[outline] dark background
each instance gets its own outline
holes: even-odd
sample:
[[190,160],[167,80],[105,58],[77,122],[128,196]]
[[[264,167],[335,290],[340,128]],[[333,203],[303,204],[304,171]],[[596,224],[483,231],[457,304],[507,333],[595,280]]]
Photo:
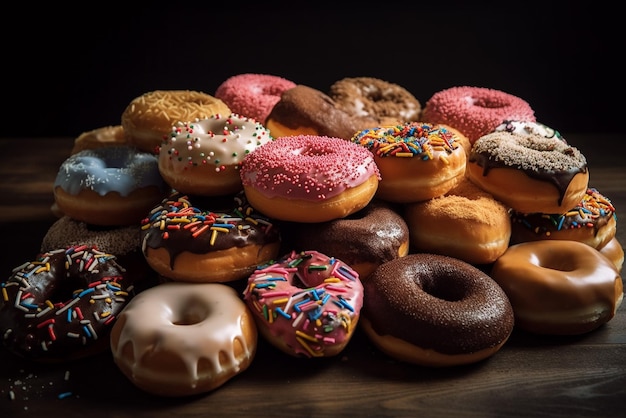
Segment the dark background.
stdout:
[[325,91],[335,81],[343,77],[370,76],[400,84],[414,94],[423,106],[433,93],[452,86],[467,85],[498,89],[521,97],[533,107],[537,120],[565,133],[621,133],[624,104],[624,22],[614,7],[602,1],[522,2],[472,2],[436,0],[403,4],[388,0],[369,7],[359,1],[350,7],[342,3],[276,2],[261,3],[169,2],[125,5],[108,2],[80,2],[76,7],[60,6],[56,1],[40,7],[27,3],[5,7],[1,28],[3,59],[4,137],[71,136],[102,126],[119,124],[122,111],[133,98],[155,89],[191,89],[213,94],[218,85],[231,75],[251,72],[277,75]]

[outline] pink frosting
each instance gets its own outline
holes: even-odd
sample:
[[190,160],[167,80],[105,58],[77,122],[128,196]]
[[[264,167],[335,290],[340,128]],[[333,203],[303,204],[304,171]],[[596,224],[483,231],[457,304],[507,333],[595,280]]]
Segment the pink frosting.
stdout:
[[506,120],[536,122],[534,111],[527,102],[516,96],[497,90],[487,88],[464,86],[459,86],[437,92],[428,100],[423,111],[422,120],[431,123],[448,125],[458,130],[467,137],[472,144],[480,137],[492,132],[495,128]]
[[369,150],[357,144],[338,138],[322,136],[300,135],[281,137],[259,147],[244,158],[240,170],[242,184],[253,188],[270,198],[277,197],[314,201],[324,200],[339,195],[347,189],[358,186],[375,174],[380,181],[380,173]]
[[363,302],[363,287],[357,272],[340,260],[315,251],[304,251],[299,253],[293,252],[285,256],[277,262],[261,266],[252,274],[244,291],[244,299],[261,325],[267,329],[271,335],[283,340],[293,356],[320,357],[330,354],[329,348],[334,348],[334,354],[347,344],[357,324]]
[[215,97],[220,99],[235,113],[252,118],[263,124],[274,106],[280,99],[282,92],[297,85],[293,82],[282,77],[266,74],[239,74],[226,79],[217,89],[215,93]]

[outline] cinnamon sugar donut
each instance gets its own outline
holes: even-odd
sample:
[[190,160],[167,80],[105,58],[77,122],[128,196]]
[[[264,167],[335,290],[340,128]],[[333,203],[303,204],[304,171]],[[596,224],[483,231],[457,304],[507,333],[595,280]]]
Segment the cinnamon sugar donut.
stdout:
[[421,103],[408,90],[397,84],[373,77],[348,77],[337,81],[330,86],[329,95],[336,103],[338,107],[350,115],[357,117],[374,118],[378,125],[402,124],[407,122],[418,121],[421,114]]
[[506,120],[535,121],[534,111],[528,103],[519,97],[496,89],[468,86],[459,86],[450,88],[434,93],[424,106],[421,120],[432,123],[448,124],[462,132],[473,144],[478,138],[491,132]]
[[577,335],[592,331],[611,320],[623,300],[623,283],[618,271],[612,261],[590,246],[577,241],[567,240],[541,240],[512,245],[493,265],[491,276],[504,290],[513,306],[516,327],[536,334],[565,335]]
[[215,97],[222,100],[231,110],[234,113],[247,117],[252,118],[265,125],[265,120],[275,105],[280,99],[283,92],[296,86],[294,82],[278,76],[267,74],[244,73],[232,76],[221,83],[218,87],[215,93]]
[[443,196],[434,198],[424,202],[408,204],[404,206],[404,217],[409,227],[411,248],[412,252],[423,252],[441,254],[460,259],[471,264],[488,264],[493,262],[507,250],[511,235],[511,225],[507,207],[464,177],[459,184]]
[[586,159],[579,150],[556,138],[549,138],[536,134],[521,135],[503,131],[490,133],[481,137],[474,143],[467,164],[467,174],[470,180],[514,210],[524,213],[564,213],[577,205],[583,198],[587,190],[589,177]]
[[136,386],[146,392],[160,396],[175,397],[189,396],[212,391],[246,370],[254,359],[257,347],[257,329],[249,310],[233,288],[219,283],[185,283],[169,282],[149,289],[137,295],[120,315],[111,332],[110,345],[115,363],[123,374]]
[[365,128],[379,125],[377,119],[370,117],[355,117],[342,110],[335,101],[323,92],[304,85],[299,85],[283,92],[280,99],[266,118],[265,125],[270,131],[273,137],[305,135],[336,137],[348,140],[352,137],[354,133]]
[[413,254],[387,262],[377,268],[368,280],[364,281],[364,305],[362,311],[361,325],[369,339],[382,351],[393,358],[415,364],[434,367],[453,366],[478,362],[495,354],[507,341],[513,329],[514,323],[513,309],[504,291],[487,275],[477,268],[456,258],[423,253]]
[[161,143],[171,131],[173,126],[179,122],[186,122],[210,117],[216,115],[229,115],[232,110],[221,100],[204,92],[185,90],[155,90],[143,94],[133,99],[127,106],[121,116],[121,121],[128,143],[145,152],[156,153]]

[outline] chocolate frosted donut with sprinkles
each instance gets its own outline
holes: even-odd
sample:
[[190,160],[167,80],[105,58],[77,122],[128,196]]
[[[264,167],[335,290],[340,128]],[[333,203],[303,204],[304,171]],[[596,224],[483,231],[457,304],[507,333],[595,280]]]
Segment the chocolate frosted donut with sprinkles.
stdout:
[[0,340],[3,346],[15,354],[39,362],[62,362],[83,358],[109,350],[109,335],[116,318],[134,295],[133,284],[126,275],[125,269],[117,263],[116,257],[89,246],[71,246],[39,254],[35,260],[27,262],[13,269],[11,276],[0,285]]
[[311,250],[286,254],[278,261],[259,266],[249,278],[247,286],[244,291],[244,300],[254,315],[260,334],[278,349],[294,357],[317,358],[335,356],[341,352],[350,341],[359,319],[363,301],[363,286],[356,271],[339,259]]

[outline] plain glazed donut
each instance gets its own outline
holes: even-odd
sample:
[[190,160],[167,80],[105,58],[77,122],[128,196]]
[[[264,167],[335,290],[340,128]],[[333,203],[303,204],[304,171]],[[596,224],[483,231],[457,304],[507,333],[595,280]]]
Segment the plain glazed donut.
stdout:
[[436,125],[419,122],[411,122],[400,125],[384,126],[367,129],[355,133],[350,141],[367,149],[373,154],[375,162],[379,169],[382,178],[375,196],[389,202],[404,203],[423,201],[445,194],[464,177],[467,159],[466,154],[456,134],[442,125]]
[[615,237],[616,233],[617,218],[614,207],[609,199],[603,195],[595,188],[588,188],[580,202],[574,207],[564,213],[551,214],[537,213],[525,214],[510,210],[510,215],[512,227],[511,244],[545,239],[568,240],[579,241],[599,250]]
[[357,117],[350,115],[338,107],[337,103],[326,94],[316,89],[302,85],[298,85],[283,92],[280,99],[266,118],[265,125],[270,131],[273,137],[307,135],[336,137],[348,140],[358,131],[369,127],[378,126],[377,120],[369,117]]
[[347,216],[365,207],[374,196],[381,176],[372,155],[367,149],[340,138],[302,135],[298,136],[278,138],[244,157],[240,171],[244,191],[252,207],[272,218],[286,221],[305,222],[323,222]]
[[215,207],[207,209],[197,197],[197,203],[193,203],[188,196],[175,192],[149,212],[141,222],[141,247],[148,264],[161,276],[174,280],[192,282],[229,282],[248,277],[257,266],[278,257],[280,249],[280,230],[267,218],[254,210],[246,201],[242,193],[234,197],[227,208]]
[[363,302],[363,287],[357,273],[340,260],[315,251],[304,251],[287,254],[277,261],[259,267],[248,279],[248,284],[244,291],[244,300],[252,312],[261,335],[274,346],[285,353],[295,357],[329,357],[338,355],[349,342],[358,323]]
[[514,310],[516,327],[537,334],[564,335],[576,335],[586,333],[596,329],[613,318],[623,299],[623,283],[618,271],[612,261],[590,246],[577,241],[565,240],[542,240],[512,245],[493,265],[491,276],[503,289],[508,296]]
[[233,288],[219,283],[182,283],[170,282],[156,286],[137,295],[120,315],[111,333],[110,344],[114,360],[119,369],[134,385],[148,393],[170,397],[188,396],[207,392],[215,389],[246,370],[253,361],[257,346],[257,330],[253,319],[246,306]]
[[255,120],[234,114],[223,116],[217,115],[191,122],[179,122],[171,130],[170,136],[159,146],[159,170],[164,179],[172,188],[181,193],[208,196],[226,195],[236,193],[242,190],[239,168],[244,157],[258,147],[273,140],[268,130]]
[[157,90],[145,93],[133,99],[127,106],[121,116],[121,121],[128,143],[145,152],[156,153],[161,143],[171,131],[172,127],[179,122],[186,122],[210,117],[216,115],[228,115],[232,113],[229,107],[221,100],[204,92],[185,90]]
[[260,74],[247,73],[231,76],[219,85],[215,93],[215,97],[222,100],[231,110],[234,113],[254,119],[260,123],[265,124],[266,119],[274,106],[280,99],[283,92],[296,86],[295,83],[282,77],[268,74]]
[[88,246],[71,246],[39,254],[35,259],[14,268],[9,278],[0,285],[0,342],[10,351],[25,358],[40,362],[63,362],[84,358],[105,352],[109,349],[109,335],[117,317],[134,295],[132,277],[126,275],[124,268],[117,263],[116,257]]
[[624,258],[624,250],[617,238],[612,238],[600,251],[601,253],[614,263],[618,272],[621,272],[623,266]]
[[405,221],[395,208],[386,202],[375,198],[366,207],[355,213],[339,219],[320,223],[301,223],[290,225],[281,224],[281,229],[287,237],[283,236],[283,244],[300,251],[311,247],[325,254],[332,254],[346,263],[359,274],[361,281],[365,280],[380,264],[393,259],[407,255],[409,251],[409,230]]
[[353,77],[341,79],[332,84],[329,90],[329,96],[336,102],[338,107],[350,115],[357,117],[374,118],[377,122],[376,126],[384,125],[401,124],[408,122],[418,121],[421,114],[421,103],[410,92],[400,85],[372,77]]
[[508,208],[468,180],[464,178],[460,183],[443,196],[434,198],[427,201],[408,204],[404,206],[404,216],[409,228],[411,251],[433,253],[454,257],[471,264],[488,264],[493,262],[507,250],[510,241],[511,229]]
[[72,155],[63,162],[58,171],[53,187],[55,202],[60,212],[77,220],[96,225],[121,226],[136,224],[143,218],[148,211],[168,194],[169,189],[159,172],[157,157],[153,154],[139,151],[130,146],[118,146],[85,150]]
[[474,266],[452,257],[422,253],[409,255],[388,262],[378,267],[364,284],[364,302],[361,325],[368,337],[381,351],[398,360],[420,365],[434,367],[453,366],[478,362],[495,354],[507,341],[513,329],[514,319],[512,307],[505,293],[490,277]]
[[457,129],[467,137],[472,144],[480,137],[492,132],[495,128],[506,120],[529,121],[536,121],[534,111],[528,103],[519,97],[494,89],[466,86],[459,86],[450,88],[434,93],[424,106],[421,120],[431,123],[447,124]]
[[470,180],[516,211],[524,213],[564,213],[574,207],[583,199],[588,187],[589,174],[586,159],[579,150],[556,138],[547,138],[538,134],[519,135],[503,131],[489,134],[480,138],[474,143],[467,164],[467,174]]
[[71,155],[87,149],[93,149],[103,147],[128,145],[122,125],[115,125],[113,126],[105,126],[81,133],[74,141],[74,145],[71,151]]

